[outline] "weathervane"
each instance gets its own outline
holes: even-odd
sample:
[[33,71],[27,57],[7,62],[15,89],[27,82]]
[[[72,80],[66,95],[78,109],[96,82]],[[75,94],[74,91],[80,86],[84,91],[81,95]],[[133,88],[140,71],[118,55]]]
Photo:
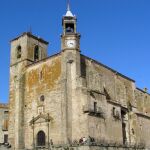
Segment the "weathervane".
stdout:
[[29,33],[33,34],[32,33],[32,26],[30,24],[29,29]]
[[67,0],[67,11],[70,11],[70,0]]

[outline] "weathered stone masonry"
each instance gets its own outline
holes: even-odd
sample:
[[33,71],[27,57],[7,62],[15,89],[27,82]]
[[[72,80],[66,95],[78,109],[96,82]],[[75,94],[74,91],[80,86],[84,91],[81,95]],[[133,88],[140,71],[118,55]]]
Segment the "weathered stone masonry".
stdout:
[[13,150],[36,149],[44,148],[62,150],[62,149],[79,150],[98,150],[105,149],[113,150],[117,149],[121,150],[130,149],[150,149],[150,95],[144,90],[136,88],[135,81],[108,67],[88,57],[81,54],[80,49],[80,35],[76,30],[76,23],[77,19],[68,8],[67,12],[62,21],[63,28],[63,32],[61,36],[61,52],[49,57],[47,55],[47,50],[48,42],[29,33],[24,33],[11,41],[10,89],[9,110],[9,144],[11,144]]
[[3,144],[8,142],[8,112],[9,114],[8,104],[0,104],[0,144]]

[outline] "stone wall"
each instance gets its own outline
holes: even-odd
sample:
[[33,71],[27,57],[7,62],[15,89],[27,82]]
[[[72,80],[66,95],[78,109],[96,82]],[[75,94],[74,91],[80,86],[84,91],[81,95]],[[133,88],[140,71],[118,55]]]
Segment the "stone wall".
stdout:
[[[150,144],[149,139],[149,133],[145,129],[149,127],[149,94],[143,92],[137,89],[133,80],[93,60],[82,55],[77,51],[68,50],[61,53],[27,66],[24,73],[22,75],[22,67],[27,65],[27,62],[21,63],[16,66],[11,68],[10,87],[10,111],[11,115],[10,122],[10,140],[12,144],[14,144],[17,136],[24,148],[31,149],[37,146],[37,136],[40,130],[46,134],[46,146],[47,148],[50,141],[55,145],[72,144],[80,143],[85,138],[92,138],[94,146],[82,145],[73,147],[76,149],[86,149],[92,150],[97,149],[121,149],[119,150],[132,149],[135,147],[141,149],[143,145],[149,147]],[[19,75],[21,74],[21,78],[17,77],[19,82],[15,82],[15,76],[14,72]],[[16,128],[18,128],[18,132],[14,132]],[[63,148],[58,146],[57,150]],[[14,122],[16,122],[18,126],[15,125]],[[14,139],[14,134],[16,135],[15,140]],[[17,92],[18,90],[18,94],[14,94]]]
[[[118,143],[122,144],[124,142],[130,145],[139,144],[146,145],[148,148],[150,143],[147,139],[149,139],[149,130],[147,133],[144,129],[149,128],[149,123],[150,119],[148,114],[149,112],[149,101],[150,95],[145,92],[141,90],[136,89],[134,81],[123,75],[111,69],[106,66],[95,61],[89,58],[85,57],[85,64],[83,69],[86,70],[85,76],[87,83],[87,92],[88,98],[86,109],[84,109],[84,113],[88,115],[89,135],[97,141],[101,140],[106,141],[109,143]],[[125,142],[123,138],[123,123],[125,125]],[[100,112],[94,112],[94,103],[96,103],[97,111],[100,109]],[[137,112],[142,112],[142,118],[138,116]],[[113,111],[117,112],[117,116],[113,115]],[[124,119],[120,117],[125,113]],[[143,125],[138,126],[141,121]],[[84,56],[81,57],[84,59]],[[141,127],[142,126],[142,130],[141,132]]]
[[[25,78],[26,69],[28,65],[35,62],[35,61],[39,61],[47,57],[47,45],[48,43],[41,39],[34,36],[29,33],[23,33],[22,35],[18,37],[11,41],[11,51],[10,70],[10,83],[9,100],[10,106],[9,111],[10,109],[9,126],[9,141],[14,148],[19,149],[23,147],[24,147],[24,102],[25,94],[24,96],[25,88],[25,84],[26,76]],[[37,60],[34,59],[34,54],[35,46],[38,46],[39,51],[38,55],[39,59]],[[17,57],[18,47],[18,45],[21,49],[20,50],[20,57]]]
[[[61,72],[61,58],[59,55],[58,57],[54,57],[50,59],[48,59],[44,62],[36,64],[37,65],[32,65],[28,68],[26,73],[25,88],[24,112],[24,123],[25,147],[29,147],[28,148],[32,147],[33,143],[33,129],[30,123],[33,117],[36,117],[41,114],[45,114],[45,115],[49,114],[52,119],[49,126],[50,133],[49,134],[50,138],[53,139],[53,142],[57,141],[61,142],[62,140],[62,109],[61,96],[61,92],[60,88],[61,88],[60,82]],[[45,132],[47,137],[48,135],[48,129],[47,124],[46,122],[43,122],[35,124],[34,130],[34,134],[35,142],[36,144],[36,137],[37,133],[41,130]]]
[[6,104],[0,104],[0,143],[4,143],[4,135],[8,135],[8,113],[9,109],[8,111],[8,105]]

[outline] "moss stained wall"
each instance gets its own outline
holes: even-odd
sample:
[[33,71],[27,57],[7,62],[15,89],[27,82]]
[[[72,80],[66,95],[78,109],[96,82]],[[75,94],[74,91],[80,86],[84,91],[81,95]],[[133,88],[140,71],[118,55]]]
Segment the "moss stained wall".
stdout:
[[135,91],[135,98],[137,103],[137,107],[138,111],[144,113],[148,115],[150,115],[150,95],[147,93],[141,90],[137,89]]
[[[138,136],[140,135],[139,133],[140,127],[138,126],[139,122],[137,118],[136,112],[136,108],[140,111],[148,114],[150,105],[149,102],[149,95],[147,94],[141,93],[138,91],[136,91],[135,82],[125,77],[120,74],[109,69],[89,59],[85,58],[86,66],[86,74],[87,86],[88,90],[92,90],[99,91],[99,94],[105,95],[105,97],[101,98],[99,97],[101,96],[95,96],[95,100],[91,100],[93,99],[90,94],[88,99],[91,106],[89,107],[94,107],[94,102],[97,102],[97,107],[102,107],[105,112],[105,118],[102,122],[103,118],[93,117],[89,116],[89,131],[90,135],[96,138],[100,139],[100,138],[105,140],[106,141],[114,141],[118,142],[118,143],[123,141],[122,132],[122,124],[121,120],[115,120],[112,115],[112,110],[114,106],[116,110],[118,110],[120,116],[121,118],[121,109],[126,109],[127,115],[127,121],[128,123],[126,128],[127,134],[128,142],[134,143],[136,142],[140,143],[141,141]],[[134,108],[131,113],[127,111],[129,111],[131,106]],[[147,118],[147,121],[143,120],[145,123],[149,120]],[[107,102],[111,101],[111,103]],[[115,139],[114,137],[113,135],[115,135]],[[105,89],[106,91],[103,90]]]
[[[53,140],[53,142],[57,141],[58,143],[62,141],[61,138],[61,92],[60,87],[61,87],[60,83],[61,75],[61,58],[60,56],[45,60],[44,62],[34,64],[28,68],[25,77],[26,75],[25,86],[25,90],[24,111],[24,120],[25,132],[24,130],[25,136],[25,141],[26,147],[31,148],[33,148],[31,146],[33,143],[33,131],[31,127],[29,122],[31,121],[33,116],[35,117],[39,115],[38,108],[42,106],[43,112],[41,113],[47,115],[48,112],[53,119],[54,120],[50,122],[50,138],[55,140]],[[38,131],[41,130],[45,131],[47,137],[47,125],[42,123],[40,127],[39,124],[35,124],[35,138]],[[40,98],[43,94],[44,97],[44,101],[41,101]]]

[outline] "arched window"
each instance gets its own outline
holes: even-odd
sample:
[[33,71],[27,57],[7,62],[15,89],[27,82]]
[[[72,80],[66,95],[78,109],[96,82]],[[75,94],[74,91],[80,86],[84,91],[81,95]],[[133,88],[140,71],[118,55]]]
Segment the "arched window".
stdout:
[[41,96],[40,97],[40,101],[43,102],[44,102],[45,98],[45,96],[43,95]]
[[44,141],[46,141],[45,137],[45,133],[43,131],[39,131],[37,135],[37,146],[45,146],[46,142]]
[[36,45],[34,49],[34,61],[38,61],[39,59],[39,47]]
[[22,52],[21,53],[21,48],[20,44],[17,48],[17,59],[21,58],[21,54]]
[[74,33],[74,24],[72,23],[69,24],[68,22],[66,25],[66,33]]

